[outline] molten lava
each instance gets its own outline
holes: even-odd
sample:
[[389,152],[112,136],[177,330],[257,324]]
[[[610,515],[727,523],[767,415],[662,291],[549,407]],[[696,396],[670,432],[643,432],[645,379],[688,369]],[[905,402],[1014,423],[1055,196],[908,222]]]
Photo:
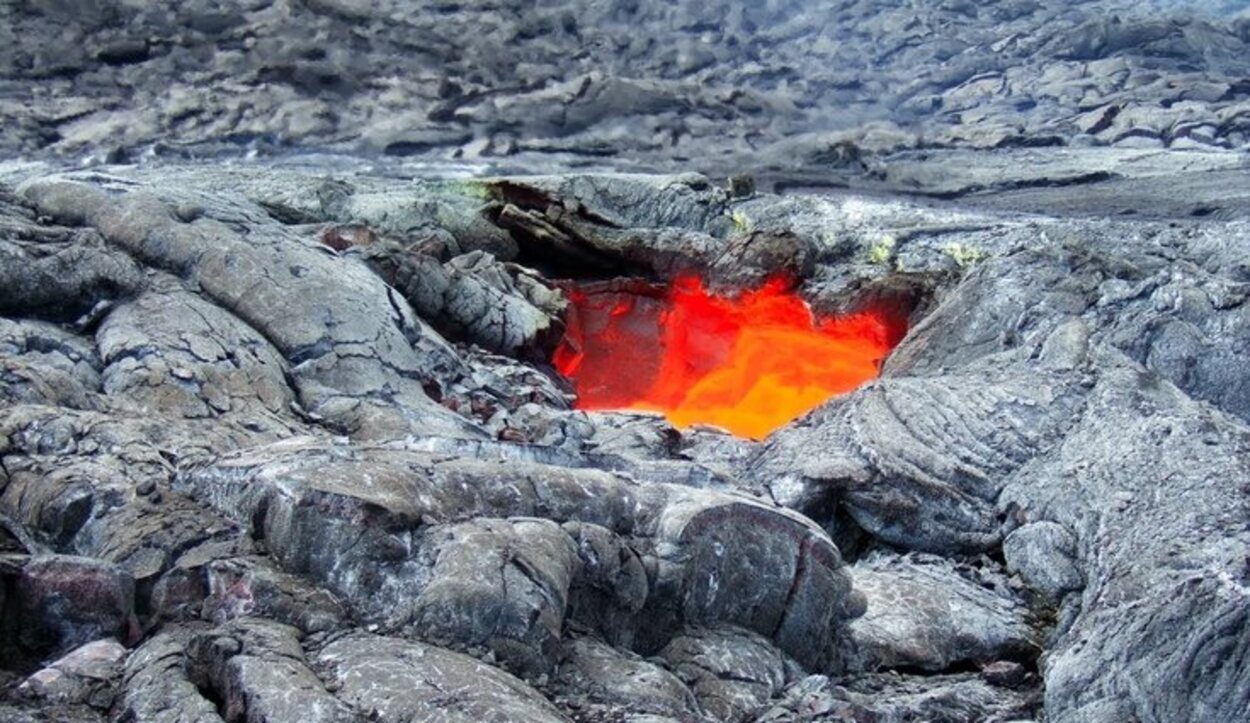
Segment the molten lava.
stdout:
[[655,295],[611,290],[572,289],[567,332],[553,358],[554,367],[574,384],[579,409],[630,409],[662,412],[674,425],[711,424],[745,437],[760,438],[838,394],[846,392],[877,376],[884,358],[906,331],[906,316],[894,309],[870,309],[844,316],[816,319],[807,304],[779,279],[733,299],[710,294],[697,277],[683,277]]

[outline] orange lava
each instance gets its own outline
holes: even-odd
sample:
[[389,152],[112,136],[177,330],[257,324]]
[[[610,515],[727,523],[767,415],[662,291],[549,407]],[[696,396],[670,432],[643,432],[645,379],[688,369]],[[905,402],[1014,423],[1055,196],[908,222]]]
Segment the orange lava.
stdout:
[[574,384],[580,409],[629,409],[661,412],[677,427],[700,423],[718,426],[738,435],[759,439],[838,394],[851,390],[878,375],[882,361],[906,331],[905,315],[886,309],[872,309],[845,316],[817,319],[805,302],[779,279],[733,299],[710,294],[697,277],[682,277],[657,296],[609,290],[594,292],[573,289],[567,332],[552,360],[557,370]]

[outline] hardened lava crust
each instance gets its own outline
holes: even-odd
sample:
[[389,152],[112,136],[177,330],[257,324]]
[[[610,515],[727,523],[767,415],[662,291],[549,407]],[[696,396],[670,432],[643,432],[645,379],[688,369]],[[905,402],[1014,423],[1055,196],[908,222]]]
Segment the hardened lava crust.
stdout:
[[[1250,19],[1241,2],[991,0],[799,2],[356,2],[352,0],[0,1],[0,720],[24,723],[495,722],[1045,721],[1049,723],[1239,722],[1250,708]],[[754,439],[645,412],[583,409],[561,370],[580,293],[654,299],[692,278],[711,294],[734,297],[780,279],[820,319],[888,309],[902,335],[865,383]]]
[[[700,176],[565,176],[424,182],[253,165],[199,164],[67,172],[11,171],[0,199],[0,364],[5,672],[12,716],[139,720],[796,720],[876,719],[1235,720],[1250,693],[1246,662],[1250,385],[1249,224],[1244,220],[1114,220],[1014,214],[855,196],[738,196]],[[549,363],[568,299],[536,262],[557,256],[559,273],[595,276],[614,266],[650,281],[606,280],[623,288],[695,272],[722,289],[745,288],[781,269],[805,268],[796,288],[818,310],[886,300],[910,311],[910,328],[875,379],[756,442],[707,428],[675,429],[661,415],[574,410],[569,388]]]

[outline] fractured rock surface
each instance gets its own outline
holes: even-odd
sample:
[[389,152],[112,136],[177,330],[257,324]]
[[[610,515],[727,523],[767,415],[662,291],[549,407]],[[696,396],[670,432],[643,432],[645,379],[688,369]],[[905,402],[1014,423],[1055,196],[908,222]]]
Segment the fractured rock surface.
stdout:
[[[423,182],[350,172],[330,176],[259,162],[138,166],[70,172],[19,163],[0,172],[0,247],[6,284],[0,291],[0,622],[5,714],[20,720],[228,721],[597,720],[757,721],[837,720],[1235,721],[1249,704],[1250,412],[1246,399],[1250,225],[1245,218],[1087,219],[1075,214],[1029,215],[863,195],[743,195],[700,176],[580,175]],[[563,282],[611,274],[606,284],[660,283],[693,271],[729,291],[784,271],[818,310],[850,310],[863,303],[895,303],[912,325],[875,380],[753,443],[709,429],[675,430],[657,415],[579,411],[545,360],[563,322]]]
[[555,162],[589,165],[619,163],[652,170],[733,173],[745,166],[765,167],[786,183],[882,173],[902,187],[914,156],[879,165],[879,156],[933,148],[980,149],[1099,146],[1129,151],[1243,149],[1250,141],[1250,20],[1243,3],[1228,1],[1163,2],[1024,0],[883,3],[858,0],[829,4],[784,0],[762,3],[563,0],[538,7],[523,1],[438,4],[341,0],[196,0],[165,7],[115,0],[89,2],[8,2],[0,11],[0,116],[11,119],[0,149],[7,156],[46,152],[98,160],[244,149],[273,154],[290,147],[346,150],[426,163],[489,163],[524,168]]

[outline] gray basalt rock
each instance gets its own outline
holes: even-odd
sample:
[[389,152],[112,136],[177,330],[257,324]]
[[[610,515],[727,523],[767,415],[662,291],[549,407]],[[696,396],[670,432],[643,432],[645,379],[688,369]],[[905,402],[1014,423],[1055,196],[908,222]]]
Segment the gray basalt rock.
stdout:
[[751,720],[756,712],[783,689],[795,666],[773,643],[755,633],[740,628],[720,627],[705,629],[693,629],[673,639],[661,652],[661,656],[690,689],[707,715],[713,719],[726,722]]
[[725,202],[727,194],[696,173],[667,177],[586,176],[572,179],[545,177],[488,181],[489,187],[507,203],[499,214],[499,223],[512,230],[524,250],[541,257],[561,268],[580,268],[592,271],[630,271],[670,277],[709,268],[724,252],[724,237],[732,227]]
[[[841,502],[858,524],[882,539],[911,548],[936,552],[989,550],[1001,541],[999,513],[995,504],[1006,476],[1053,444],[1054,434],[1069,425],[1082,400],[1081,390],[1075,380],[1040,374],[1025,376],[990,359],[969,371],[940,376],[885,378],[822,408],[802,422],[771,437],[753,464],[757,478],[768,483],[777,499],[800,509],[812,509],[832,498]],[[980,441],[987,434],[996,435],[993,448]],[[954,424],[967,431],[956,437],[948,433]]]
[[[202,617],[223,622],[231,618],[256,615],[289,625],[305,633],[318,633],[334,630],[343,624],[346,612],[343,606],[333,595],[302,578],[277,569],[269,559],[258,557],[232,557],[209,561],[202,572],[206,582]],[[198,560],[188,560],[186,555],[177,562],[180,570],[194,570]]]
[[[54,175],[51,165],[1,164],[0,234],[11,253],[0,335],[0,686],[47,682],[48,698],[2,709],[19,720],[102,716],[128,721],[301,720],[911,720],[1236,721],[1246,707],[1247,422],[1243,383],[1248,227],[1234,198],[1240,160],[1186,151],[1007,149],[981,155],[931,148],[884,157],[867,150],[920,141],[911,130],[879,126],[852,145],[826,146],[821,163],[954,199],[964,206],[846,192],[781,196],[720,189],[704,176],[556,176],[462,182],[406,181],[412,169],[327,156],[279,163],[156,164]],[[887,304],[911,323],[877,379],[754,442],[706,429],[678,430],[657,415],[580,410],[543,358],[539,321],[558,330],[560,275],[644,273],[649,279],[607,279],[605,288],[636,288],[689,271],[717,272],[734,287],[783,271],[823,315]],[[904,115],[936,96],[987,118],[960,123],[970,143],[1035,141],[1037,126],[1001,124],[990,98],[1029,91],[1034,66],[1000,67],[947,42],[939,69],[903,89],[868,80],[810,93],[870,94]],[[1039,103],[1080,107],[1142,86],[1177,100],[1158,112],[1194,125],[1220,83],[1195,77],[1190,100],[1130,54],[1051,65]],[[593,74],[573,88],[554,82],[515,92],[581,109],[618,108],[633,132],[679,107],[697,136],[701,104],[672,104],[675,84],[610,83]],[[486,96],[488,57],[479,76],[428,90],[448,119],[358,130],[406,154],[436,125],[505,117],[515,98]],[[911,39],[889,51],[914,56],[922,37],[911,17],[1048,18],[1075,28],[1086,10],[949,3],[941,8],[869,13],[865,32]],[[241,14],[154,9],[187,43],[148,39],[151,57],[174,55],[279,6],[257,1]],[[1230,68],[1242,61],[1198,24],[1161,30],[1124,19],[1105,42],[1188,53],[1197,36]],[[52,675],[63,652],[107,636],[132,644],[120,682]],[[351,59],[331,47],[254,78],[280,96],[287,81],[318,88],[318,67],[352,87]],[[764,23],[745,5],[724,17],[725,31],[802,46],[808,26]],[[611,140],[605,128],[576,113],[566,134],[558,111],[532,120],[554,142]],[[1127,106],[1090,136],[1122,130],[1168,139],[1159,117]],[[374,10],[319,2],[289,11],[333,27],[348,15],[373,28]],[[493,130],[474,148],[536,147],[519,126]],[[714,68],[720,44],[671,55],[672,68]],[[504,307],[529,320],[500,336],[488,310]],[[1029,57],[1028,36],[994,37],[1007,58]],[[117,6],[100,19],[121,44],[130,10]],[[556,14],[526,31],[551,39],[571,32]],[[730,104],[781,102],[749,82]],[[119,45],[100,56],[125,66],[145,63]],[[699,22],[701,9],[673,6],[671,22]],[[188,139],[215,122],[187,110]],[[1145,204],[1163,223],[1110,211]],[[631,58],[669,52],[640,38]],[[821,141],[795,137],[794,153],[817,152]],[[1189,216],[1191,206],[1229,197],[1207,215]],[[265,34],[239,37],[270,54]],[[393,263],[413,262],[406,288]],[[1216,135],[1242,132],[1232,116]]]
[[721,287],[731,290],[757,287],[773,276],[789,280],[806,278],[812,275],[818,251],[816,242],[787,230],[743,230],[746,232],[733,237],[727,243],[723,252],[711,265],[709,276]]
[[97,403],[93,396],[101,387],[101,364],[88,340],[54,325],[37,321],[0,319],[0,397],[10,404],[43,404],[89,410]]
[[5,514],[0,513],[0,552],[9,555],[14,555],[14,564],[8,572],[17,572],[24,563],[26,557],[46,550],[31,534],[22,524]]
[[[394,294],[362,266],[337,259],[306,244],[278,226],[264,226],[244,239],[225,222],[205,214],[212,209],[182,208],[184,218],[152,194],[135,193],[114,201],[96,187],[60,181],[36,182],[23,189],[25,197],[43,213],[68,222],[98,227],[109,242],[160,269],[193,280],[212,300],[253,328],[280,352],[290,365],[301,405],[349,432],[364,436],[418,429],[439,429],[451,434],[474,435],[472,426],[429,401],[418,380],[436,381],[459,368],[459,359],[440,337],[390,297]],[[272,309],[304,309],[300,314],[272,314]],[[386,399],[403,399],[402,406],[383,403]]]
[[600,525],[570,520],[561,525],[575,545],[579,563],[576,567],[568,602],[569,617],[595,630],[614,646],[631,648],[643,623],[644,608],[650,595],[651,580],[648,574],[647,558],[630,544],[629,540]]
[[413,624],[423,638],[448,646],[490,649],[509,668],[533,677],[549,671],[549,660],[562,633],[570,584],[579,561],[571,539],[554,521],[521,518],[505,520],[480,519],[439,530],[426,542],[435,561],[428,582],[413,603]]
[[492,223],[488,217],[495,209],[482,184],[475,181],[421,187],[397,188],[393,186],[378,188],[357,188],[346,182],[328,182],[317,190],[318,207],[303,209],[304,199],[268,196],[266,206],[272,208],[279,198],[307,214],[310,219],[360,224],[398,238],[409,239],[426,235],[445,235],[450,238],[456,253],[484,252],[504,261],[513,261],[518,253],[517,243],[507,231]]
[[90,314],[98,307],[134,294],[145,284],[140,266],[123,253],[108,247],[98,233],[91,229],[49,228],[38,225],[24,216],[7,216],[0,247],[0,310],[7,314],[17,312],[45,317],[79,318]]
[[[1236,582],[1244,576],[1245,535],[1233,520],[1245,506],[1240,488],[1245,430],[1237,420],[1205,405],[1121,353],[1119,325],[1140,324],[1152,286],[1136,291],[1132,279],[1146,279],[1165,263],[1172,243],[1209,255],[1213,290],[1222,288],[1242,274],[1202,237],[1187,240],[1156,230],[1153,244],[1130,250],[1114,238],[1094,237],[1095,243],[1077,256],[1024,254],[1022,269],[970,274],[901,345],[881,381],[826,407],[772,439],[755,462],[776,491],[806,510],[834,501],[869,531],[896,544],[927,550],[992,549],[1010,533],[1004,553],[1025,582],[1053,601],[1066,592],[1057,627],[1043,662],[1047,716],[1056,720],[1102,720],[1135,716],[1153,720],[1227,718],[1244,697],[1245,679],[1230,669],[1198,681],[1179,660],[1239,655],[1242,639],[1230,631],[1245,605]],[[1154,683],[1132,694],[1125,676],[1144,676]],[[932,384],[933,395],[913,407],[909,395]],[[1189,312],[1204,317],[1224,313],[1203,302]],[[1182,647],[1162,643],[1163,630],[1188,643]],[[869,412],[868,397],[890,400]],[[952,339],[932,336],[944,322]],[[1242,230],[1232,226],[1226,243],[1235,243]],[[985,393],[1004,396],[982,408]],[[978,493],[978,480],[997,480]],[[1145,667],[1114,660],[1152,661]]]
[[[695,624],[734,623],[774,638],[781,648],[805,665],[814,666],[826,661],[831,634],[842,620],[853,618],[863,613],[863,597],[852,590],[839,553],[823,533],[766,507],[745,501],[711,506],[697,499],[680,499],[665,510],[659,522],[661,544],[675,547],[675,559],[683,562],[682,618]],[[767,570],[767,576],[785,584],[772,584],[760,575]],[[662,560],[667,550],[656,546]],[[660,585],[668,583],[661,569]]]
[[1003,541],[1003,551],[1008,570],[1018,574],[1033,589],[1053,603],[1058,602],[1064,594],[1080,589],[1083,584],[1083,579],[1076,563],[1076,538],[1062,526],[1056,523],[1042,520],[1025,524],[1010,533]]
[[289,416],[294,394],[286,382],[290,371],[279,352],[259,333],[219,307],[187,291],[176,280],[166,277],[155,281],[141,296],[112,310],[96,332],[103,359],[102,386],[104,394],[124,398],[153,411],[191,418],[231,414],[254,420],[253,424],[264,424],[274,417]]
[[850,567],[854,587],[867,598],[866,613],[848,626],[849,644],[848,669],[869,672],[886,668],[924,669],[940,671],[960,663],[976,662],[985,663],[1004,658],[1033,659],[1040,651],[1040,635],[1035,629],[1026,606],[1007,589],[1006,578],[991,571],[976,575],[974,570],[962,570],[939,557],[925,555],[891,556],[874,554]]
[[[512,0],[497,6],[459,5],[433,13],[402,4],[317,0],[291,7],[261,0],[232,0],[155,8],[117,3],[24,4],[7,9],[0,79],[10,88],[2,103],[12,127],[0,146],[8,156],[61,155],[99,161],[230,153],[277,154],[294,147],[355,152],[424,170],[484,162],[532,172],[560,166],[712,171],[727,176],[753,167],[825,186],[872,170],[873,155],[896,150],[1049,148],[1082,143],[1184,145],[1194,124],[1210,127],[1199,142],[1208,147],[1242,147],[1248,138],[1243,85],[1247,64],[1244,8],[1234,2],[1136,4],[1115,0],[1079,4],[1022,2],[883,5],[859,0],[828,9],[793,0],[748,7],[722,0],[677,8],[652,0],[624,5],[562,1],[536,8]],[[438,214],[438,205],[409,201],[395,219],[408,227]],[[1114,107],[1124,120],[1085,117],[1103,107]]]
[[[1045,463],[1030,467],[1011,483],[1000,502],[1028,520],[1045,509],[1075,534],[1078,564],[1086,582],[1079,596],[1079,612],[1062,628],[1045,661],[1047,709],[1058,720],[1098,719],[1129,714],[1155,720],[1235,717],[1247,699],[1245,676],[1221,662],[1242,658],[1247,643],[1242,623],[1246,610],[1243,581],[1249,541],[1242,526],[1246,502],[1244,485],[1228,482],[1245,478],[1246,445],[1250,443],[1242,423],[1186,396],[1175,387],[1122,358],[1107,360],[1082,418],[1066,442]],[[1150,685],[1128,694],[1119,693],[1130,680]],[[1082,501],[1088,494],[1098,500],[1096,517]],[[1211,661],[1210,673],[1198,673],[1197,660]],[[1103,423],[1111,415],[1123,415],[1118,424]],[[1106,537],[1108,529],[1118,530],[1114,543]],[[1083,493],[1074,495],[1072,485],[1080,485]]]
[[127,649],[114,639],[102,639],[79,647],[25,679],[17,689],[18,696],[38,701],[44,705],[87,704],[96,709],[106,711],[112,707],[124,662],[128,654]]
[[219,702],[224,720],[305,720],[320,723],[353,720],[348,707],[329,693],[320,678],[308,667],[297,631],[293,628],[259,618],[251,618],[227,624],[192,637],[187,647],[190,675],[200,688],[210,690]]
[[1136,360],[1196,398],[1208,401],[1220,408],[1243,419],[1250,419],[1250,390],[1242,370],[1247,361],[1244,340],[1250,332],[1250,281],[1194,264],[1179,262],[1159,269],[1141,269],[1140,278],[1108,283],[1100,302],[1114,309],[1123,296],[1131,294],[1135,297],[1116,316],[1111,333],[1113,342]]
[[706,718],[690,689],[674,674],[660,665],[631,654],[623,653],[604,643],[590,639],[577,639],[567,645],[554,682],[558,698],[567,708],[574,700],[579,711],[598,709],[603,714],[621,711],[630,716],[646,715],[679,720],[702,720]]
[[222,718],[213,702],[204,697],[188,676],[186,644],[194,630],[172,627],[150,638],[135,650],[127,660],[123,680],[124,691],[121,706],[121,719],[129,721],[155,721],[161,723],[222,723]]
[[430,254],[405,249],[379,248],[376,243],[366,251],[370,264],[382,278],[399,290],[423,319],[427,319],[450,338],[476,344],[495,352],[514,356],[546,358],[557,341],[562,327],[560,319],[566,305],[559,291],[546,286],[536,274],[518,266],[500,264],[494,257],[479,251],[458,256],[443,264]]
[[[736,622],[772,638],[788,653],[813,665],[832,652],[830,637],[844,620],[862,612],[837,551],[819,528],[797,515],[739,497],[669,485],[638,485],[604,472],[517,462],[451,461],[401,447],[360,447],[295,440],[252,451],[189,473],[174,486],[244,522],[288,571],[312,575],[335,591],[361,615],[392,630],[411,629],[416,636],[468,648],[486,647],[516,670],[537,675],[549,666],[570,603],[615,642],[656,650],[684,624]],[[624,614],[604,615],[592,602],[605,602]],[[734,549],[752,549],[750,556],[728,555]]]
[[178,553],[208,542],[234,544],[238,527],[169,491],[168,481],[173,472],[170,460],[193,459],[231,448],[249,433],[245,430],[199,427],[192,431],[185,420],[149,416],[141,419],[129,411],[115,415],[24,405],[7,408],[0,420],[0,428],[9,446],[5,449],[5,488],[0,497],[14,518],[57,548],[117,563],[136,580],[141,601],[156,576],[163,573]]
[[974,674],[915,676],[887,673],[858,677],[836,682],[822,676],[809,676],[790,686],[776,703],[756,719],[762,723],[796,720],[869,720],[896,723],[919,720],[947,721],[990,720],[1001,721],[1032,720],[1037,702],[1033,693],[1007,690],[990,685]]
[[360,633],[354,633],[331,641],[321,649],[315,660],[339,698],[359,715],[378,721],[403,721],[423,719],[470,723],[490,723],[522,720],[540,723],[568,720],[539,694],[519,679],[468,656],[421,643]]

